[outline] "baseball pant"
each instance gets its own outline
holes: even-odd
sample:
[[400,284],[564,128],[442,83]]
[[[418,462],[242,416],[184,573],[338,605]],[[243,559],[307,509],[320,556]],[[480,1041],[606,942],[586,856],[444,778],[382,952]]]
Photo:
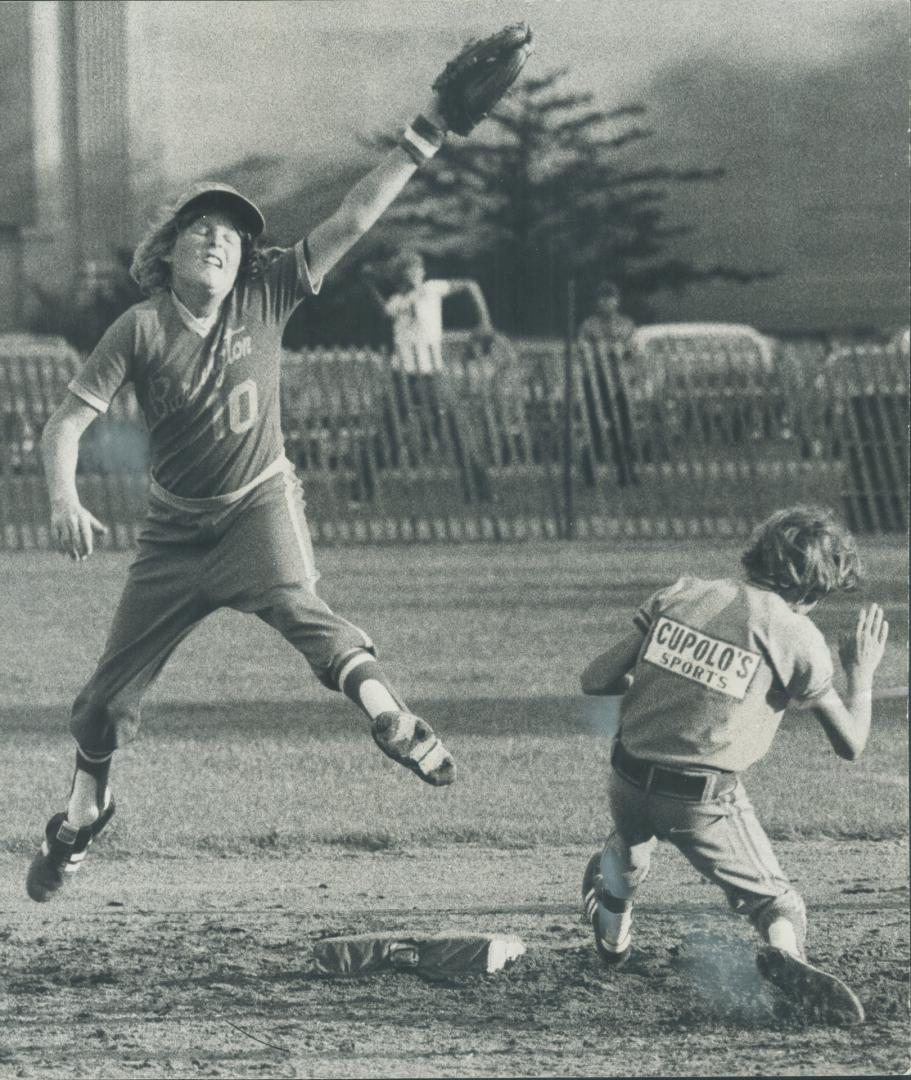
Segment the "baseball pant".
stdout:
[[659,839],[672,843],[705,878],[722,887],[733,910],[748,915],[761,932],[775,917],[784,916],[793,923],[801,942],[805,932],[804,904],[783,872],[740,779],[734,773],[716,796],[701,802],[646,791],[612,769],[609,790],[609,800],[614,827],[601,856],[601,870],[606,890],[619,899],[632,900],[649,873],[651,856]]
[[210,613],[222,607],[253,613],[282,633],[304,656],[317,676],[329,689],[335,689],[334,666],[355,649],[374,651],[372,641],[362,630],[333,613],[314,591],[317,577],[300,484],[289,468],[267,479],[237,501],[226,506],[215,500],[178,500],[151,489],[149,511],[102,656],[95,671],[73,704],[70,729],[79,747],[88,759],[102,759],[134,735],[139,726],[141,699],[179,643]]

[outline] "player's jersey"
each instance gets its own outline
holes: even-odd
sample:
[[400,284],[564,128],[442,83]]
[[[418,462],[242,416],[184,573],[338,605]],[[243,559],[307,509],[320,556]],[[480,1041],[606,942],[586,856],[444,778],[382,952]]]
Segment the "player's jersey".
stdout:
[[732,579],[708,580],[686,577],[654,594],[637,612],[634,621],[645,637],[634,669],[633,685],[624,695],[621,708],[620,735],[623,746],[637,757],[681,765],[692,764],[741,772],[768,751],[788,701],[804,703],[831,688],[834,672],[831,657],[822,634],[807,616],[793,611],[778,594]]
[[235,285],[222,304],[212,328],[200,326],[168,290],[130,308],[113,323],[68,387],[72,393],[103,413],[122,384],[132,383],[149,431],[152,477],[162,489],[182,498],[209,498],[226,495],[247,486],[284,455],[280,411],[281,337],[289,315],[305,295],[317,293],[321,282],[311,280],[302,241],[293,248],[269,250],[263,272]]

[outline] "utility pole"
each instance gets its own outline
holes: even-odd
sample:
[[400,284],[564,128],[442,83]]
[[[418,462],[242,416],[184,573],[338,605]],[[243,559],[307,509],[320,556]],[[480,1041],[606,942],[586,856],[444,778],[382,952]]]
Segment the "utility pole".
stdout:
[[566,331],[564,354],[564,376],[563,483],[563,525],[562,534],[564,539],[574,539],[576,532],[575,524],[573,463],[574,457],[574,415],[575,407],[573,359],[573,350],[575,334],[576,281],[571,275],[567,280]]
[[61,202],[68,235],[63,243],[70,259],[69,276],[69,292],[71,300],[75,299],[85,257],[82,203],[83,199],[83,183],[79,134],[80,130],[80,99],[77,54],[77,26],[75,0],[60,0],[58,8],[60,23],[59,69],[61,112],[61,153],[60,174],[62,183]]

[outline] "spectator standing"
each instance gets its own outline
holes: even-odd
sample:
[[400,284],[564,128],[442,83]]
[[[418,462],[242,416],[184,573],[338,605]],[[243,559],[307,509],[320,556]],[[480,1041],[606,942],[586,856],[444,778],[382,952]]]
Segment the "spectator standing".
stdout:
[[597,292],[593,312],[583,322],[579,329],[580,336],[595,337],[626,348],[636,327],[634,320],[621,312],[621,294],[616,284],[608,280],[600,285]]
[[[412,466],[442,441],[444,423],[463,476],[466,501],[486,501],[489,496],[489,483],[479,457],[466,445],[473,441],[459,422],[449,377],[443,357],[443,332],[442,303],[444,298],[462,293],[471,298],[476,316],[476,330],[483,339],[492,336],[492,327],[484,298],[477,282],[469,279],[427,279],[423,255],[411,250],[400,256],[395,265],[397,289],[386,297],[379,291],[369,269],[366,276],[367,287],[392,324],[393,348],[391,367],[394,407],[386,407],[386,426],[393,466],[400,464],[399,431],[404,433]],[[419,450],[412,436],[416,427],[419,434]]]

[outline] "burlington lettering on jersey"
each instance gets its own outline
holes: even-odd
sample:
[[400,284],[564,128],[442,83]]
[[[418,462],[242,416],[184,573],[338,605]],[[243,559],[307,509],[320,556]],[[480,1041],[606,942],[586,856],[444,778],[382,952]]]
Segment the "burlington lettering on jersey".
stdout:
[[272,249],[260,274],[236,286],[226,298],[214,324],[205,331],[188,323],[171,294],[163,291],[130,309],[113,324],[70,386],[72,392],[103,413],[120,386],[131,381],[150,432],[151,473],[157,485],[182,498],[209,498],[242,489],[284,454],[279,397],[281,334],[294,307],[307,295],[317,291],[320,283],[311,281],[301,243],[290,249]]

